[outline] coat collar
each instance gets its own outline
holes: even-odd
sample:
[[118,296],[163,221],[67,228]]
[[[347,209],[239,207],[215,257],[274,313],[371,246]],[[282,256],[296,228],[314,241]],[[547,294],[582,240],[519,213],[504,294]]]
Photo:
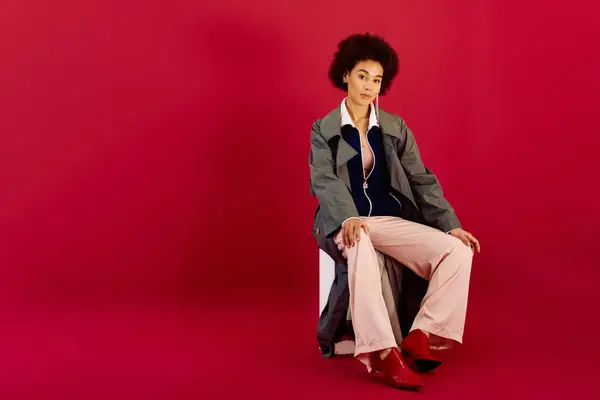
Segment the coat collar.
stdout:
[[[336,136],[340,136],[336,157],[337,173],[338,176],[351,191],[349,173],[347,162],[352,158],[358,154],[341,136],[341,105],[325,116],[322,120],[320,126],[320,132],[323,137],[327,141]],[[402,130],[401,119],[380,109],[379,112],[379,127],[383,134],[383,143],[387,161],[389,172],[392,178],[392,187],[397,190],[403,193],[402,188],[397,187],[396,183],[398,180],[396,176],[398,172],[393,167],[392,160],[396,150],[394,138],[402,139],[401,134]],[[403,189],[410,191],[410,189]]]
[[[342,104],[328,113],[321,121],[321,134],[326,141],[337,135],[341,135],[341,110]],[[379,109],[379,126],[382,132],[383,133],[397,138],[401,138],[401,131],[400,122],[398,118],[391,114]]]

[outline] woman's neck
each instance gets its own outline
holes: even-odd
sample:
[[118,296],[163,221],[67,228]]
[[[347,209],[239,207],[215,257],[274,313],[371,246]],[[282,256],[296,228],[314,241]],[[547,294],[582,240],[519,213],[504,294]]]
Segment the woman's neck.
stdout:
[[369,117],[369,105],[365,106],[352,102],[349,97],[346,100],[346,107],[351,117],[355,124],[364,119]]

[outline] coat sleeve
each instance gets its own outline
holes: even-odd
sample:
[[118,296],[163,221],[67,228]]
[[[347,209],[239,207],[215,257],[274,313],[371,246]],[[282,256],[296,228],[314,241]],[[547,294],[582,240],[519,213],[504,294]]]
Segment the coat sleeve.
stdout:
[[430,225],[445,232],[448,232],[461,226],[453,208],[444,197],[442,189],[435,175],[423,164],[417,144],[411,130],[400,117],[400,125],[401,131],[405,137],[405,145],[399,151],[399,158],[408,178],[415,200],[424,219]]
[[322,214],[324,224],[325,234],[328,236],[332,235],[342,224],[346,219],[359,217],[358,212],[351,194],[345,184],[334,172],[334,164],[330,147],[320,132],[320,119],[313,124],[310,140],[311,144],[309,160],[311,188],[311,193],[317,197]]

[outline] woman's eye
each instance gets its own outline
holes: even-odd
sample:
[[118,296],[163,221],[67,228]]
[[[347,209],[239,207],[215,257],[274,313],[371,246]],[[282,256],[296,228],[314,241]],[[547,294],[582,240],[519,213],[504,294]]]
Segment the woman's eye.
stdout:
[[375,84],[376,82],[378,84],[382,82],[379,80],[375,80]]

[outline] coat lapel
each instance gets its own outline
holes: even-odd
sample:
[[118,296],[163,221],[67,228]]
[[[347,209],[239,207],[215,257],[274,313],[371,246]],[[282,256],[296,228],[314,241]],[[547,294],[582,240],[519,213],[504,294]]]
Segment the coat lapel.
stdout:
[[388,168],[390,179],[390,183],[392,188],[406,197],[418,208],[414,199],[408,180],[404,175],[401,164],[399,160],[396,147],[394,143],[394,138],[388,135],[384,135],[384,148],[386,159],[386,163]]
[[393,189],[402,194],[407,198],[418,208],[411,190],[409,181],[406,177],[400,161],[398,151],[399,143],[406,138],[403,135],[399,121],[390,114],[380,110],[380,126],[383,133],[383,141],[387,167],[390,177],[390,182]]
[[[379,122],[380,128],[383,133],[383,140],[387,166],[390,175],[392,188],[405,196],[416,205],[408,180],[406,178],[397,154],[398,141],[403,139],[403,136],[399,120],[392,115],[382,110],[379,110]],[[352,158],[358,154],[341,136],[341,116],[340,105],[323,118],[321,125],[321,134],[327,142],[334,136],[340,136],[338,146],[336,158],[337,162],[337,174],[350,191],[350,182],[347,162]]]
[[350,190],[350,184],[349,173],[347,163],[349,160],[358,154],[341,136],[341,126],[340,128],[341,114],[339,105],[337,108],[331,111],[328,115],[324,117],[321,123],[321,133],[325,140],[329,142],[330,139],[335,136],[340,136],[339,139],[336,157],[337,171],[337,175]]
[[340,179],[344,182],[346,186],[350,189],[350,183],[349,172],[347,162],[352,158],[358,154],[342,137],[340,137],[338,146],[337,157],[337,174]]

